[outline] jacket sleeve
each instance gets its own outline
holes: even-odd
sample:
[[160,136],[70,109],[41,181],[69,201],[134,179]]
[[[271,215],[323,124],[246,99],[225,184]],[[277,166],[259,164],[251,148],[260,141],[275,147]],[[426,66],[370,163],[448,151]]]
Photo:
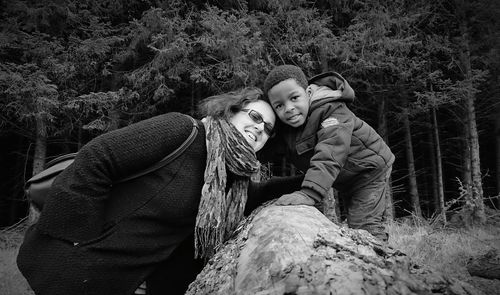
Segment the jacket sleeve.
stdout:
[[322,114],[321,119],[317,133],[317,142],[314,148],[314,153],[310,161],[310,166],[306,172],[302,187],[303,191],[307,193],[307,190],[310,189],[316,192],[323,198],[327,195],[328,191],[332,186],[345,163],[349,153],[354,123],[353,117],[341,111],[335,111],[327,110]]
[[102,230],[104,219],[106,201],[110,195],[112,184],[117,181],[147,168],[159,161],[182,144],[192,130],[191,120],[186,116],[179,113],[170,113],[148,119],[117,130],[112,131],[97,137],[81,148],[76,157],[74,162],[57,177],[53,184],[37,226],[41,230],[55,237],[74,242],[80,242],[97,237]]
[[283,195],[300,189],[302,182],[304,178],[304,175],[295,175],[297,176],[277,177],[273,177],[267,181],[261,182],[256,182],[250,181],[248,192],[248,198],[247,203],[245,209],[245,215],[247,215],[256,208],[265,202],[279,197]]

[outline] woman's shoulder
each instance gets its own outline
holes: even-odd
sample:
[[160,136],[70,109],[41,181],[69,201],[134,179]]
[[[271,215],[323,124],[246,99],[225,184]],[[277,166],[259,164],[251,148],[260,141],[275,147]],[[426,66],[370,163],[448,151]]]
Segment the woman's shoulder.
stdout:
[[171,112],[159,115],[143,120],[129,126],[140,128],[155,129],[159,128],[163,129],[166,128],[170,130],[180,130],[178,131],[187,130],[191,130],[193,126],[197,121],[188,115],[177,112]]
[[158,141],[166,141],[170,144],[180,143],[193,131],[193,120],[190,116],[180,113],[174,112],[170,112],[136,122],[125,127],[109,132],[98,137],[93,140],[94,144],[103,144],[109,142],[133,142],[140,146],[145,145],[149,145]]
[[152,121],[163,122],[163,121],[167,122],[184,123],[188,123],[192,122],[192,120],[189,115],[183,114],[179,112],[170,112],[158,115],[157,115],[148,119],[143,120],[146,121]]

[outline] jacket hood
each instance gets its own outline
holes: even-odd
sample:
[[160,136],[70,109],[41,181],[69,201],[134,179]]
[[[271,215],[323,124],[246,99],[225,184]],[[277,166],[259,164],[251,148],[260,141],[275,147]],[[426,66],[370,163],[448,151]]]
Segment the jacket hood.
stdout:
[[315,102],[315,104],[320,100],[327,102],[334,101],[353,102],[355,98],[355,93],[347,81],[339,74],[335,72],[326,72],[315,76],[309,79],[308,83],[310,86],[306,89],[311,98],[311,103]]

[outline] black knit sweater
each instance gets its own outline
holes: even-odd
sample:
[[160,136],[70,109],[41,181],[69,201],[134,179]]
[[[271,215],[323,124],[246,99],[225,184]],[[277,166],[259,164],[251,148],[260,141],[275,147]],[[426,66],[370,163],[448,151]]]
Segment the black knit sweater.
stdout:
[[[187,116],[177,113],[170,113],[146,120],[95,138],[80,150],[74,162],[55,181],[38,223],[28,230],[18,256],[19,268],[37,294],[130,294],[156,269],[157,265],[166,260],[175,248],[193,232],[200,198],[206,159],[205,131],[202,124],[196,139],[182,155],[166,166],[128,183],[111,186],[118,180],[149,167],[177,148],[190,134],[193,124]],[[302,177],[286,179],[277,179],[264,183],[250,183],[247,212],[263,202],[300,188]]]

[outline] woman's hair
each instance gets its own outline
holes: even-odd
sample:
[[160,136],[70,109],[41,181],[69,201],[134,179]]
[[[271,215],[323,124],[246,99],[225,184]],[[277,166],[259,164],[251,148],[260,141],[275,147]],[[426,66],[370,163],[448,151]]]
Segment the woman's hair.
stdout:
[[211,96],[204,99],[198,104],[198,112],[202,117],[211,116],[218,119],[228,119],[240,111],[249,103],[264,99],[262,90],[256,87],[247,87],[242,89],[218,95]]

